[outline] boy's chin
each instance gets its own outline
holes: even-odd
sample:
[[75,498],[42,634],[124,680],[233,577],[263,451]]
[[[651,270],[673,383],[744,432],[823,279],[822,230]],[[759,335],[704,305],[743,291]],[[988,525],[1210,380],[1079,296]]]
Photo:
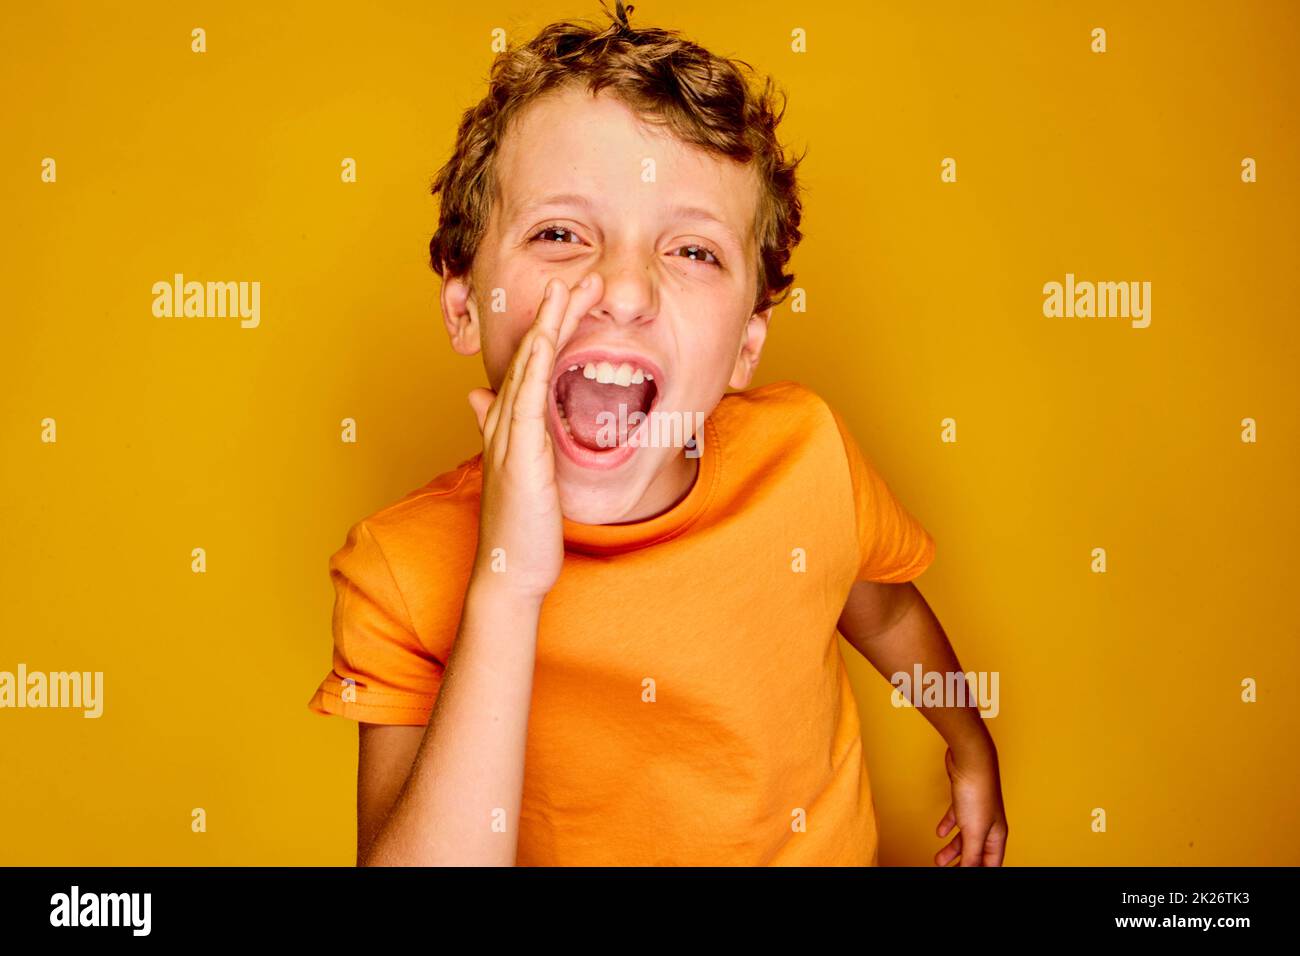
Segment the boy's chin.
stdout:
[[561,510],[565,518],[573,522],[591,525],[621,523],[638,520],[636,516],[644,498],[656,475],[665,464],[661,459],[664,449],[643,449],[624,467],[604,472],[582,469],[567,462],[557,462],[556,476]]
[[[621,479],[605,478],[580,484],[567,481],[562,475],[557,477],[561,510],[565,518],[575,523],[593,525],[617,523],[628,520],[625,516],[632,512],[644,493],[641,483],[627,477]],[[628,487],[634,484],[638,487]]]

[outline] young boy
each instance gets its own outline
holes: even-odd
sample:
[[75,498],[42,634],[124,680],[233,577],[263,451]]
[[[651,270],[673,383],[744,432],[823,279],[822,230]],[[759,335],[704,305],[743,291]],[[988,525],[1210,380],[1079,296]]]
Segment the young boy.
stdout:
[[[857,714],[836,628],[882,673],[961,670],[940,626],[911,581],[932,562],[934,544],[858,449],[839,416],[812,392],[790,381],[745,391],[758,364],[773,307],[794,278],[783,270],[800,235],[795,166],[777,145],[770,79],[756,91],[736,66],[667,31],[629,27],[622,4],[608,29],[558,22],[494,62],[488,96],[463,117],[454,154],[433,185],[443,200],[431,251],[451,346],[464,356],[481,352],[490,385],[468,396],[483,436],[483,452],[353,526],[329,566],[336,589],[333,668],[309,703],[314,711],[359,720],[358,864],[377,865],[876,865],[877,833]],[[1007,833],[994,744],[974,708],[922,709],[947,742],[953,802],[936,832],[960,831],[935,857],[936,864],[1000,865]]]

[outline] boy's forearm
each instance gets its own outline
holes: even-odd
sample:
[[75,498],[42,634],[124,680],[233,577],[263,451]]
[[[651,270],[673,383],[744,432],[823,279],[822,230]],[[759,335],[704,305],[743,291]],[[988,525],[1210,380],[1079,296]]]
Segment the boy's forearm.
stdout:
[[[963,671],[940,623],[919,591],[912,588],[913,597],[906,609],[891,625],[878,633],[854,645],[886,679],[891,681],[898,672],[913,674],[915,665],[919,663],[923,672],[955,673]],[[963,707],[918,707],[920,712],[942,736],[957,757],[991,755],[994,751],[993,741],[977,708],[968,695],[968,705]]]
[[470,579],[458,633],[447,662],[437,701],[407,780],[388,817],[366,854],[365,865],[487,866],[515,865],[528,719],[530,709],[540,604],[495,592],[490,584]]

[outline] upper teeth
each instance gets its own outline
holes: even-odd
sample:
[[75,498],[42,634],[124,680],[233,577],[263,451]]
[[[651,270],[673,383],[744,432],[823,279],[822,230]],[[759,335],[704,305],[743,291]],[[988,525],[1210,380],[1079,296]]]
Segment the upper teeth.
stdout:
[[[585,378],[594,380],[601,384],[613,384],[624,386],[639,384],[647,380],[653,381],[653,375],[636,366],[626,362],[616,365],[606,361],[586,363],[581,369]],[[571,365],[568,371],[578,371],[579,365]]]

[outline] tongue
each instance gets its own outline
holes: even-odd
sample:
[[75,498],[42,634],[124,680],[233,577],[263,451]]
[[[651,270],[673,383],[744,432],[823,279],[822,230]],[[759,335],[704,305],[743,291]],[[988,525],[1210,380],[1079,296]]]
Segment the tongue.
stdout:
[[[561,378],[557,388],[557,399],[563,408],[575,441],[590,449],[605,450],[626,442],[626,437],[619,434],[619,404],[627,406],[620,420],[625,421],[636,411],[647,412],[653,396],[651,382],[622,386],[615,384],[601,384],[585,378],[579,373],[569,373]],[[630,434],[636,430],[629,424],[626,431]]]

